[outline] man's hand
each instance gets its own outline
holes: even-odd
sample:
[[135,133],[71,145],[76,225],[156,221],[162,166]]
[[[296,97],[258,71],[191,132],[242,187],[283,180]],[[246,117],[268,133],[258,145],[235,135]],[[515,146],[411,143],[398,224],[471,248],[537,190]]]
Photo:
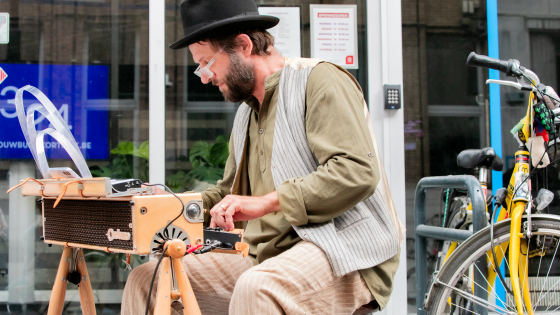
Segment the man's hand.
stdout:
[[240,221],[246,221],[263,216],[271,212],[280,211],[280,204],[279,204],[277,192],[272,192],[272,193],[259,197],[253,197],[233,195],[228,195],[224,198],[209,211],[212,218],[210,224],[210,228],[220,227],[227,231],[233,230],[234,226],[233,222]]

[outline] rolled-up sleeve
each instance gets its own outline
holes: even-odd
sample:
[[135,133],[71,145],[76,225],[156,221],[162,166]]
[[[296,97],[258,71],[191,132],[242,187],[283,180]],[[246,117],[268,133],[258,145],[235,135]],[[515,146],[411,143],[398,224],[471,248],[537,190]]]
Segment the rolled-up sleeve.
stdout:
[[321,223],[335,218],[374,193],[380,177],[375,154],[363,110],[363,95],[353,81],[343,72],[331,64],[323,63],[316,66],[311,72],[306,90],[306,129],[309,145],[320,166],[316,171],[304,177],[293,178],[286,181],[277,188],[281,210],[288,221],[297,226],[312,223]]
[[236,171],[235,159],[233,152],[233,137],[230,137],[229,146],[229,156],[226,162],[223,179],[217,181],[217,185],[202,192],[201,193],[203,201],[203,205],[204,209],[208,210],[205,213],[205,222],[209,222],[209,210],[216,204],[222,200],[226,195],[230,194],[230,190],[232,186],[234,179]]

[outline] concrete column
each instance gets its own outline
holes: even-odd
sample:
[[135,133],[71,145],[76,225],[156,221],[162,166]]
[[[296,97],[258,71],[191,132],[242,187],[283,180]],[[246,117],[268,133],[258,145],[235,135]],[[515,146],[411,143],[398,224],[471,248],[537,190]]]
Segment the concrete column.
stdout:
[[[383,84],[403,84],[402,26],[401,21],[401,1],[381,0],[380,1],[367,1],[368,65],[368,85],[369,107],[381,157],[386,171],[392,195],[399,219],[404,223],[406,223],[404,157],[404,126],[403,109],[389,110],[384,110]],[[380,314],[393,315],[407,314],[406,242],[403,241],[400,258],[400,266],[396,273],[393,284],[393,293],[386,307]]]
[[[23,197],[20,190],[16,190],[9,194],[9,211],[8,209],[9,239],[8,276],[9,283],[8,288],[8,304],[27,304],[34,303],[34,292],[35,246],[36,238],[35,234],[36,222],[36,197]],[[9,186],[11,187],[20,183],[20,180],[30,177],[36,178],[36,165],[31,161],[29,162],[15,162],[11,163],[9,171]]]

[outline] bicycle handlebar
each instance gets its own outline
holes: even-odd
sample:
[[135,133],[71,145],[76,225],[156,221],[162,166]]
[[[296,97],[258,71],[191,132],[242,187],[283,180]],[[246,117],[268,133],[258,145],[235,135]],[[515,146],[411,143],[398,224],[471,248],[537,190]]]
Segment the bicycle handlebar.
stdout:
[[466,63],[468,66],[477,67],[482,67],[494,69],[505,73],[507,72],[508,62],[482,55],[479,55],[474,52],[471,52],[468,57]]
[[471,52],[468,57],[466,63],[467,66],[488,68],[497,70],[504,73],[508,76],[517,78],[517,83],[509,81],[493,80],[488,80],[487,83],[493,83],[509,85],[518,89],[525,90],[530,90],[534,89],[529,85],[523,83],[523,77],[524,77],[532,81],[535,87],[539,86],[540,81],[537,75],[532,71],[521,66],[519,61],[515,59],[503,60],[493,58],[483,55],[476,54],[475,52]]
[[514,59],[511,59],[507,61],[493,58],[483,55],[479,55],[474,52],[471,52],[468,57],[466,63],[468,66],[477,67],[481,67],[493,69],[497,70],[504,73],[508,76],[515,77],[521,77],[526,68],[521,67],[519,61]]

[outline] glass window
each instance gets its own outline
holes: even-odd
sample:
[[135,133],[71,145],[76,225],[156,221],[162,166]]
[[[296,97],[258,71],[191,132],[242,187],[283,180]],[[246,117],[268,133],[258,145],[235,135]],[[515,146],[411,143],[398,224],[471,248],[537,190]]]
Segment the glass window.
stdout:
[[[10,40],[8,44],[0,44],[0,67],[9,75],[0,85],[0,306],[0,312],[8,311],[16,314],[45,312],[62,251],[60,246],[48,246],[40,240],[42,233],[41,204],[31,197],[23,197],[16,191],[8,195],[6,190],[26,177],[41,178],[28,149],[23,147],[24,139],[14,112],[13,97],[17,89],[28,84],[36,86],[48,96],[68,123],[94,175],[116,178],[136,178],[147,180],[148,161],[137,152],[147,149],[148,129],[148,0],[128,0],[26,1],[13,0],[0,2],[0,12],[9,13]],[[98,251],[84,250],[93,289],[98,314],[118,314],[123,289],[128,273],[124,269],[124,254],[114,255]],[[45,146],[51,167],[73,167],[72,163],[53,138],[47,137]],[[69,284],[63,314],[80,313],[77,286]],[[48,123],[36,115],[36,129],[48,128]],[[26,106],[37,101],[27,93],[24,98]],[[143,261],[133,256],[133,266]]]
[[[465,60],[471,50],[487,56],[486,13],[486,1],[473,0],[455,1],[444,0],[414,1],[402,1],[404,76],[404,101],[407,214],[408,284],[409,310],[414,313],[415,293],[414,289],[415,281],[413,238],[414,196],[416,185],[421,178],[427,176],[458,174],[478,174],[472,170],[461,169],[455,163],[457,154],[463,149],[489,147],[488,87],[485,83],[489,70],[465,67]],[[530,1],[518,1],[498,0],[499,58],[505,60],[512,58],[519,60],[522,65],[536,72],[544,84],[557,88],[560,72],[560,28],[558,21],[560,14],[560,3],[546,0]],[[528,94],[507,86],[500,86],[503,154],[504,166],[503,180],[506,186],[514,165],[514,155],[519,145],[509,131],[526,115]],[[427,195],[427,216],[429,224],[440,225],[444,200],[440,190]],[[533,191],[545,185],[558,196],[560,191],[559,173],[549,166],[548,178],[540,174],[532,178]],[[427,246],[432,267],[436,258],[433,254],[437,246],[437,242]],[[557,197],[548,210],[553,213],[560,213],[560,204]],[[513,80],[502,74],[501,80]]]
[[[188,49],[176,50],[167,49],[166,56],[167,87],[166,92],[166,181],[169,187],[177,191],[193,190],[200,191],[213,184],[222,177],[227,155],[220,159],[215,159],[208,155],[219,154],[219,150],[210,150],[214,144],[228,141],[233,125],[233,121],[239,104],[225,101],[218,88],[209,84],[202,84],[200,78],[193,73],[198,66],[194,62]],[[308,1],[302,5],[301,1],[278,0],[274,1],[255,1],[258,6],[284,6],[300,8],[302,57],[310,57],[310,4],[357,4],[358,44],[358,56],[359,66],[357,70],[349,70],[358,80],[367,97],[367,82],[366,1]],[[166,23],[166,42],[170,44],[184,36],[179,7],[181,0],[167,0]],[[190,158],[202,151],[207,153],[207,160],[193,165]]]
[[[560,26],[557,21],[560,16],[560,3],[539,0],[541,1],[518,1],[514,3],[507,1],[498,1],[498,22],[500,59],[518,59],[521,65],[530,69],[537,74],[542,84],[553,87],[557,92],[560,72]],[[514,166],[514,155],[519,145],[509,131],[526,115],[529,93],[505,86],[500,86],[501,102],[503,157],[505,164],[503,177],[505,186],[509,182]],[[549,166],[547,179],[542,172],[532,179],[533,191],[537,192],[539,188],[548,187],[558,198],[560,194],[560,182],[558,170],[554,166]],[[560,202],[556,197],[551,205],[547,210],[552,213],[560,214]],[[504,75],[500,75],[502,80],[513,80]],[[552,148],[548,152],[555,152]],[[555,159],[553,154],[550,159]]]
[[[470,0],[461,1],[439,0],[422,1],[416,0],[402,0],[403,75],[404,110],[406,207],[407,219],[407,277],[409,313],[415,313],[416,294],[415,287],[416,274],[414,256],[414,199],[417,183],[423,177],[456,174],[475,174],[474,170],[459,168],[456,163],[456,157],[462,150],[482,147],[488,144],[488,121],[487,88],[484,83],[488,72],[465,66],[466,58],[471,51],[486,54],[487,45],[486,28],[486,1]],[[433,189],[427,195],[427,224],[441,226],[442,220],[440,213],[444,205],[441,191]],[[429,268],[433,271],[438,246],[438,242],[430,240],[428,246]]]

